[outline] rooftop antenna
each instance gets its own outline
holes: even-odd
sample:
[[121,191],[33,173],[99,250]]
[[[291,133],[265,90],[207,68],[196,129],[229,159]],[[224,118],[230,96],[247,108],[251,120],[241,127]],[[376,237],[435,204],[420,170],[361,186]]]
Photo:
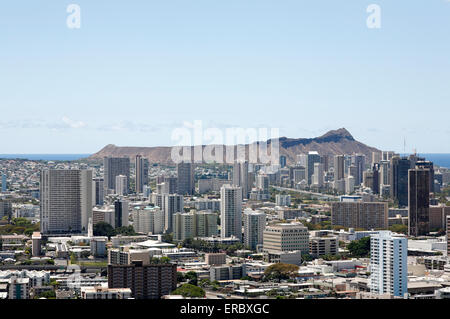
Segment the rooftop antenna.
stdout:
[[406,155],[406,139],[404,136],[404,152]]

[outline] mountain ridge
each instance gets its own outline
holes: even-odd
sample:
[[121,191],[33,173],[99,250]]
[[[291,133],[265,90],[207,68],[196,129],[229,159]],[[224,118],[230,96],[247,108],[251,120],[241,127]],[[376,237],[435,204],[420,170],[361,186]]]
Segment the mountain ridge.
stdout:
[[[381,151],[356,140],[347,129],[343,128],[329,131],[319,137],[309,138],[295,138],[279,137],[280,155],[286,156],[288,164],[296,163],[296,156],[302,153],[306,153],[310,151],[316,151],[321,155],[355,154],[359,153],[367,156],[371,156],[372,152],[379,152]],[[171,158],[171,151],[172,147],[168,146],[144,147],[122,146],[117,146],[113,144],[108,144],[99,151],[88,158],[88,160],[98,160],[104,157],[129,157],[131,159],[137,155],[141,155],[149,160],[150,163],[155,163],[167,165],[173,165]],[[249,144],[245,144],[247,156]],[[267,141],[268,146],[272,144],[272,140]],[[236,145],[234,145],[235,151],[236,154]],[[254,142],[257,144],[261,142]]]

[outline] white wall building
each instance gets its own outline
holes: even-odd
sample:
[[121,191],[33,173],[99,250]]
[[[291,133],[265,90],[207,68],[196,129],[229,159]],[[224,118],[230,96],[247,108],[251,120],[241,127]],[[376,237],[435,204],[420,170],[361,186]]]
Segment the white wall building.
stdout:
[[408,243],[406,237],[396,237],[389,231],[380,231],[379,233],[371,236],[370,278],[370,287],[371,293],[382,295],[387,294],[395,296],[403,296],[407,291],[407,257]]

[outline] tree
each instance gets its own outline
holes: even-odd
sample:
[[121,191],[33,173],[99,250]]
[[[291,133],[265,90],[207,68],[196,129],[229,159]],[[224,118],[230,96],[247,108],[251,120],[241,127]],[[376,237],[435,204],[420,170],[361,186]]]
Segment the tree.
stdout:
[[184,278],[187,279],[189,284],[197,286],[198,282],[198,280],[197,273],[193,271],[190,271],[185,274]]
[[368,257],[370,254],[370,237],[368,236],[358,240],[352,241],[347,247],[352,257],[360,258],[364,257]]
[[177,277],[177,283],[180,283],[184,281],[184,277],[182,273],[180,272],[178,272],[176,273]]
[[40,294],[34,297],[36,299],[42,298],[51,299],[56,299],[56,294],[54,290],[49,290],[51,291],[47,291],[43,292]]
[[201,288],[191,284],[183,284],[183,285],[174,290],[171,294],[174,295],[182,295],[183,297],[200,298],[201,298],[205,297],[205,291]]
[[210,279],[206,278],[204,280],[203,278],[200,282],[199,286],[203,288],[211,285],[211,283]]
[[116,228],[114,231],[117,236],[119,234],[129,236],[133,236],[137,234],[134,229],[133,226],[129,225],[131,226],[124,226]]
[[169,243],[173,243],[173,235],[168,233],[164,234],[162,236],[162,241],[165,242]]
[[279,282],[284,279],[287,279],[295,277],[298,275],[298,271],[299,267],[296,265],[280,263],[277,263],[270,266],[264,271],[264,275],[267,280],[276,280]]
[[303,262],[308,262],[314,260],[314,258],[308,253],[303,253],[301,256]]
[[99,222],[94,225],[93,230],[94,236],[105,236],[110,237],[115,235],[115,233],[114,229],[109,223],[103,222]]
[[400,233],[407,234],[408,232],[408,226],[406,225],[400,224],[396,224],[389,227],[389,230],[396,233]]

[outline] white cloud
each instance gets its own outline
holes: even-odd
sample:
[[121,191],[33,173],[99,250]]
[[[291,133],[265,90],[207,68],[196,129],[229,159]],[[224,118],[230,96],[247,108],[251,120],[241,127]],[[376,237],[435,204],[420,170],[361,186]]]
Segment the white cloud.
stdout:
[[66,116],[63,116],[62,121],[68,126],[75,129],[80,128],[82,128],[86,126],[86,123],[85,123],[81,121],[75,121],[71,119]]

